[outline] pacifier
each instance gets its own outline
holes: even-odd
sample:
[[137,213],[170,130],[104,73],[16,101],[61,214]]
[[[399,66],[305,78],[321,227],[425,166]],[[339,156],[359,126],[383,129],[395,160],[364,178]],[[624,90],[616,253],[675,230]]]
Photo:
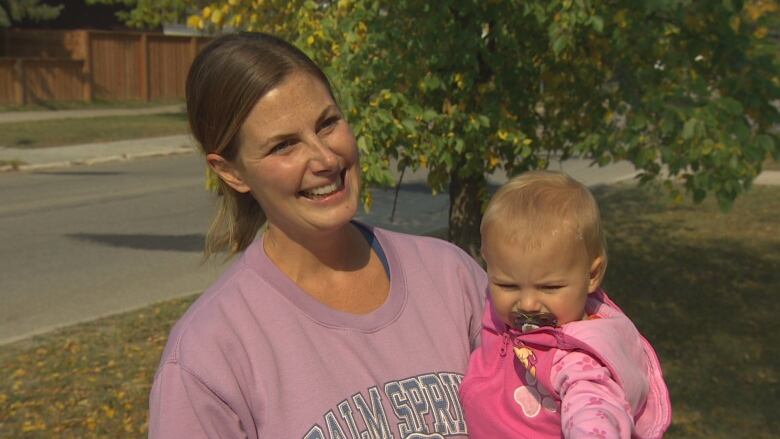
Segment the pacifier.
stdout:
[[511,326],[516,329],[518,329],[525,333],[544,327],[557,327],[557,320],[554,314],[548,313],[532,313],[512,312],[510,315]]

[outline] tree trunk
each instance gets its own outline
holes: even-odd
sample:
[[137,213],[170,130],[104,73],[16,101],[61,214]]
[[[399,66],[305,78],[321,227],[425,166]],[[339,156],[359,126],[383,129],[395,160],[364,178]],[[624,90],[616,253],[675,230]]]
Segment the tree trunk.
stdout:
[[468,253],[484,266],[480,250],[481,240],[479,231],[482,214],[482,202],[481,195],[486,187],[486,180],[484,175],[480,174],[463,177],[454,171],[450,181],[449,189],[450,201],[448,240],[457,245]]

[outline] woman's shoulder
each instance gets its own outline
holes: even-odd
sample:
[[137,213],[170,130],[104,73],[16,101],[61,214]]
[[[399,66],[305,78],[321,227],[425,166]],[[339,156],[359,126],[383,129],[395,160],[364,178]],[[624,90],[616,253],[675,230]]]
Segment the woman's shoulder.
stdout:
[[234,311],[244,309],[247,290],[268,288],[255,271],[250,269],[242,256],[228,267],[217,280],[196,299],[174,325],[170,332],[161,360],[161,366],[170,362],[178,363],[200,358],[201,354],[209,351],[217,345],[223,345],[225,338],[231,337],[234,333],[231,327],[238,323],[225,318],[227,312],[237,317],[242,314]]

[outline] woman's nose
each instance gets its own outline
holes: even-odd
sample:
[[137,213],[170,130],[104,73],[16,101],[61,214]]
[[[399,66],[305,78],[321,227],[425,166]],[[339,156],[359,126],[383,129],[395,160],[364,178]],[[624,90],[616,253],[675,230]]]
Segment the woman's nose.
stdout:
[[311,162],[314,172],[331,171],[338,168],[338,162],[339,164],[338,156],[327,144],[320,139],[318,137],[310,143],[311,154],[312,152]]

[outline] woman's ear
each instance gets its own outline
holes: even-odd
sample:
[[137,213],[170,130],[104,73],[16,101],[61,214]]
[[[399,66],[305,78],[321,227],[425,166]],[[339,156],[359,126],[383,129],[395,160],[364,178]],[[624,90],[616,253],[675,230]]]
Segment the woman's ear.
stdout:
[[240,193],[246,193],[250,191],[249,186],[245,183],[241,173],[236,164],[233,163],[227,160],[223,157],[214,153],[210,153],[206,155],[206,161],[211,168],[219,177],[223,181],[229,186]]
[[605,274],[606,268],[606,259],[602,256],[597,256],[593,261],[590,268],[589,275],[589,279],[588,292],[589,294],[593,293],[598,290],[603,280]]

